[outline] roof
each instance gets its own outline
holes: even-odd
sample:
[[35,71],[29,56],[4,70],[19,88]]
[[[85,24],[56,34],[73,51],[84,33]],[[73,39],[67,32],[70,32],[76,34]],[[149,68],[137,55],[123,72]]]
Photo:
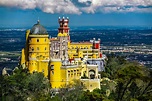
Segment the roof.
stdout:
[[68,34],[66,33],[58,33],[58,37],[64,36],[68,36]]
[[54,38],[50,38],[50,41],[58,41],[60,39]]
[[58,37],[59,37],[64,35],[62,33],[58,33]]
[[68,34],[67,33],[63,33],[64,36],[68,36]]
[[38,19],[37,24],[34,24],[30,31],[30,35],[31,34],[37,35],[36,34],[40,35],[44,35],[48,34],[48,33],[45,28],[41,25],[39,20]]

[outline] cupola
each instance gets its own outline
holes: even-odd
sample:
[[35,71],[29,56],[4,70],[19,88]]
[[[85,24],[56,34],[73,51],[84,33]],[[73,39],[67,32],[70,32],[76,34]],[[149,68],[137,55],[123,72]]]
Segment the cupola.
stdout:
[[37,24],[33,25],[33,26],[30,31],[30,34],[37,35],[47,35],[48,33],[45,28],[41,25],[39,20],[38,19]]

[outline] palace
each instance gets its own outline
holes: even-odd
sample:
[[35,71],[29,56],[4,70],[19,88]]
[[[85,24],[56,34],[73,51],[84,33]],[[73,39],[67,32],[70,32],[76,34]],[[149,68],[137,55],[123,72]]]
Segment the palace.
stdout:
[[25,48],[22,49],[21,64],[24,68],[28,68],[30,72],[30,73],[37,72],[43,72],[44,76],[48,78],[51,84],[52,88],[60,88],[65,86],[73,82],[74,79],[80,80],[85,87],[86,89],[91,91],[96,88],[100,88],[100,80],[101,78],[99,73],[98,75],[98,71],[102,71],[104,70],[103,63],[104,59],[100,50],[100,39],[96,40],[95,39],[91,40],[88,42],[71,42],[68,23],[69,23],[69,18],[64,18],[64,17],[58,19],[59,25],[57,37],[54,37],[50,38],[48,33],[46,29],[40,24],[39,20],[31,29],[26,31],[26,41]]

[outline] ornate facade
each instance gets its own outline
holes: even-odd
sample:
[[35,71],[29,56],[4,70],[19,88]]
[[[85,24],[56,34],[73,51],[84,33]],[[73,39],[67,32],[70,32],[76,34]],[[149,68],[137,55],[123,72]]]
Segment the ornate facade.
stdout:
[[24,49],[22,49],[22,53],[21,64],[24,67],[29,69],[30,73],[36,72],[43,72],[44,74],[50,81],[52,88],[58,88],[63,87],[67,85],[75,79],[77,79],[81,81],[84,86],[86,86],[86,90],[87,89],[91,91],[96,88],[100,88],[100,74],[98,74],[98,70],[103,70],[102,65],[102,63],[101,65],[103,59],[102,54],[100,51],[100,39],[96,40],[95,39],[91,40],[88,42],[71,42],[68,24],[70,19],[62,17],[64,18],[58,18],[59,25],[57,37],[48,39],[50,38],[46,30],[39,22],[33,26],[31,30],[27,30],[26,35],[26,44]]

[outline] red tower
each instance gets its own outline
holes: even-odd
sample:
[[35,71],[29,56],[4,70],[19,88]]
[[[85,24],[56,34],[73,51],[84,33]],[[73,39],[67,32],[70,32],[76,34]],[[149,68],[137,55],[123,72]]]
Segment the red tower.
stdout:
[[62,17],[64,18],[60,18],[60,16],[58,20],[60,27],[58,29],[58,33],[68,33],[69,35],[69,27],[68,26],[69,20],[68,16],[67,18]]
[[96,40],[95,39],[94,37],[93,42],[93,48],[96,49],[100,49],[100,39]]

